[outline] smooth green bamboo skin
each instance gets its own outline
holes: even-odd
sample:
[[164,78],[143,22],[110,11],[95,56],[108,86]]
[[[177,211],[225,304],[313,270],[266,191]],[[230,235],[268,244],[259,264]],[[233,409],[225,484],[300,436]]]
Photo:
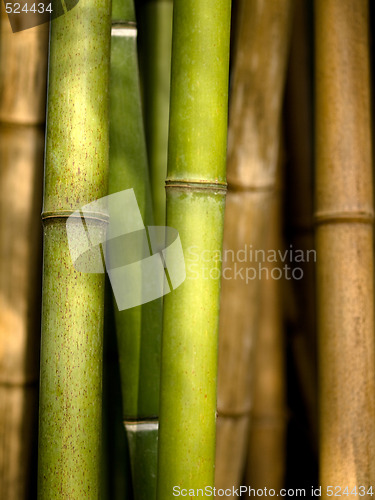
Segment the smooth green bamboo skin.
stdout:
[[217,340],[220,282],[221,261],[210,257],[221,251],[225,197],[223,192],[193,192],[167,189],[167,225],[178,229],[185,254],[186,280],[181,286],[164,297],[164,321],[162,349],[161,411],[160,415],[158,499],[171,499],[173,485],[183,488],[196,488],[214,484],[217,364]]
[[168,159],[168,179],[173,181],[181,179],[199,182],[225,183],[226,150],[227,138],[227,110],[230,4],[229,0],[175,0],[174,7],[173,27],[172,56],[170,131]]
[[112,0],[112,22],[115,23],[118,21],[123,22],[128,22],[135,23],[136,19],[135,15],[134,0]]
[[168,141],[171,63],[172,33],[173,0],[156,1],[146,1],[142,13],[144,17],[145,46],[144,77],[145,125],[153,201],[154,211],[155,225],[165,225],[166,209],[165,180],[167,172]]
[[[167,225],[178,230],[185,255],[186,281],[179,287],[164,297],[158,469],[158,500],[171,499],[174,485],[184,488],[199,488],[214,484],[218,317],[219,313],[221,261],[216,256],[221,253],[226,183],[226,159],[230,12],[231,2],[227,0],[175,0],[174,5],[172,55],[171,103],[167,188]],[[189,257],[199,261],[188,263],[190,250],[197,254]]]
[[[160,299],[120,312],[115,304],[115,314],[121,376],[123,411],[123,418],[128,439],[132,473],[133,490],[135,500],[150,500],[156,497],[157,446],[157,421],[159,408],[160,352],[162,308]],[[145,226],[153,224],[152,206],[140,94],[135,26],[129,23],[134,22],[134,17],[124,17],[130,12],[128,4],[134,2],[127,2],[122,6],[124,11],[113,9],[113,13],[117,12],[122,22],[113,21],[111,56],[110,126],[110,167],[109,192],[113,193],[133,188]],[[151,425],[156,426],[156,430],[150,434],[141,430],[142,426],[136,425],[139,420],[152,421]],[[109,244],[108,256],[111,260],[111,249]]]
[[[130,188],[134,189],[135,194],[145,225],[153,225],[150,188],[148,177],[146,150],[142,118],[138,76],[138,69],[135,37],[113,36],[111,52],[111,119],[110,136],[111,144],[109,192],[113,193]],[[115,305],[115,311],[120,357],[124,419],[149,418],[158,416],[158,404],[161,321],[161,301],[157,300],[122,312]],[[127,119],[124,127],[124,115]]]
[[[39,441],[38,499],[83,498],[100,498],[101,397],[102,381],[102,336],[104,305],[104,274],[79,273],[74,269],[67,242],[66,217],[72,211],[107,194],[108,156],[108,96],[110,45],[110,0],[80,0],[79,4],[66,14],[52,22],[49,69],[44,211],[44,257]],[[103,236],[106,224],[98,222],[92,230]],[[78,246],[81,236],[77,228],[73,239]]]
[[149,500],[156,497],[157,467],[157,454],[158,432],[158,425],[156,421],[149,423],[142,423],[138,424],[134,423],[126,425],[127,436],[128,440],[130,454],[132,458],[131,464],[134,489],[134,499],[140,499]]
[[122,412],[121,382],[120,375],[113,302],[112,291],[109,280],[105,282],[105,310],[103,348],[103,395],[102,399],[103,415],[103,429],[101,474],[102,480],[101,500],[129,500],[133,499],[132,490],[132,485],[128,446],[126,434],[123,423]]

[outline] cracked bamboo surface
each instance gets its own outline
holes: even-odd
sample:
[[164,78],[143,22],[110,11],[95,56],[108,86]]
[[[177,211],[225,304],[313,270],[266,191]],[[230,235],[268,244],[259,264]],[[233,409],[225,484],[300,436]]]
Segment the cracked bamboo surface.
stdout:
[[366,487],[375,484],[375,413],[373,256],[373,202],[370,97],[368,18],[368,2],[364,0],[317,0],[315,4],[316,82],[316,226],[319,358],[320,416],[320,479],[323,489],[328,485],[348,486],[361,485]]
[[[279,1],[244,0],[238,4],[237,36],[233,63],[228,146],[228,190],[224,227],[224,249],[223,270],[228,267],[227,276],[234,276],[235,268],[256,268],[257,263],[246,258],[246,262],[241,264],[239,251],[252,246],[253,251],[265,248],[265,229],[269,204],[278,186],[277,177],[282,99],[286,68],[291,10],[291,2],[287,0]],[[223,274],[220,317],[216,473],[215,483],[217,488],[228,488],[239,485],[244,471],[248,439],[249,420],[253,402],[253,355],[258,330],[260,285],[259,279],[248,280],[246,284],[246,278],[226,279]],[[226,250],[233,250],[237,258],[224,259]]]
[[0,317],[0,497],[12,500],[22,500],[35,495],[38,376],[39,372],[39,340],[40,336],[41,262],[42,238],[40,215],[42,200],[42,184],[46,80],[48,25],[13,34],[2,2],[1,6],[0,65]]

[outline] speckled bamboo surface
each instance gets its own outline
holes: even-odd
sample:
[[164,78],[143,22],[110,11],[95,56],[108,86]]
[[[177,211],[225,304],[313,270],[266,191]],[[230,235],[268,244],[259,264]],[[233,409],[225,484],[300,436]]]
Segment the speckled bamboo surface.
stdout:
[[316,211],[317,283],[319,350],[320,425],[320,482],[324,491],[328,485],[352,488],[362,486],[367,487],[375,484],[375,415],[373,256],[373,197],[370,110],[370,77],[369,73],[368,4],[367,0],[316,0],[315,4],[316,81]]
[[42,235],[40,217],[42,198],[42,182],[46,85],[48,25],[13,34],[2,2],[1,7],[0,63],[0,268],[0,498],[12,500],[24,500],[35,493],[36,479],[37,396],[38,391],[41,283],[40,277],[41,267]]
[[[249,249],[251,244],[253,251],[265,248],[265,228],[268,218],[267,213],[270,201],[279,187],[277,180],[278,157],[279,153],[281,108],[288,50],[291,4],[289,0],[264,2],[257,0],[250,2],[244,0],[238,5],[237,34],[233,59],[228,146],[228,190],[224,227],[224,252],[230,248],[236,254],[247,247],[248,256],[245,263],[239,262],[241,256],[234,260],[229,256],[228,262],[223,261],[223,269],[228,267],[227,276],[234,276],[235,268],[256,268],[257,262],[249,260]],[[215,484],[219,488],[230,488],[234,485],[239,485],[244,471],[247,446],[249,418],[253,402],[254,349],[258,330],[260,286],[260,279],[247,280],[238,276],[232,280],[222,278],[219,342],[218,408]]]
[[[38,499],[83,498],[98,498],[100,490],[100,450],[101,442],[102,336],[104,305],[104,275],[79,272],[73,266],[67,240],[66,217],[83,205],[107,195],[109,133],[108,126],[108,98],[111,20],[111,6],[108,0],[81,0],[75,8],[52,22],[49,67],[45,183],[43,214],[44,232],[44,257],[39,442]],[[105,220],[89,221],[92,237],[102,238],[106,227]],[[83,240],[79,224],[72,228],[72,244],[79,246]]]

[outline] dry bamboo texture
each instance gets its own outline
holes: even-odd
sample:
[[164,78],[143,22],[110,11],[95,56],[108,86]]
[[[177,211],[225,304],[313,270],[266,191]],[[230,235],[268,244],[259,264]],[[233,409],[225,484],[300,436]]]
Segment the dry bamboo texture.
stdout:
[[11,500],[27,499],[35,493],[38,377],[39,371],[38,358],[40,330],[41,260],[42,238],[40,218],[42,200],[44,131],[48,32],[48,24],[13,34],[1,2],[0,69],[0,498]]
[[[304,254],[314,248],[313,215],[313,161],[312,56],[311,43],[312,35],[309,20],[311,2],[304,0],[295,0],[294,16],[291,43],[290,57],[286,85],[285,124],[286,148],[288,153],[286,173],[286,222],[289,240],[293,248],[302,250]],[[315,262],[313,256],[304,262],[292,263],[294,267],[303,269],[303,279],[286,282],[293,301],[293,312],[289,318],[292,324],[291,347],[307,415],[312,445],[317,450],[318,431],[317,386],[317,370],[315,304]]]
[[316,81],[316,224],[319,360],[320,416],[320,480],[323,492],[327,485],[349,486],[349,492],[354,485],[367,487],[375,484],[375,414],[373,260],[373,197],[370,110],[369,40],[368,35],[368,2],[364,0],[316,0],[315,5]]
[[[256,262],[241,263],[244,251],[249,256],[250,244],[253,251],[265,248],[265,230],[268,206],[277,188],[277,171],[280,136],[280,123],[292,2],[288,0],[251,1],[241,0],[238,5],[237,36],[232,73],[232,83],[228,146],[228,190],[224,227],[224,248],[222,290],[220,315],[216,476],[216,488],[228,488],[239,484],[244,470],[250,412],[252,407],[253,357],[258,327],[260,279],[247,279],[247,268],[256,268]],[[234,274],[242,269],[242,276]]]
[[[254,360],[253,400],[250,424],[248,457],[245,478],[245,483],[256,489],[266,487],[273,488],[277,491],[284,486],[286,441],[285,378],[284,338],[281,296],[282,281],[273,277],[278,278],[279,264],[275,262],[267,262],[263,264],[268,270],[269,274],[262,277],[260,291],[260,312]],[[280,191],[270,202],[268,208],[268,220],[265,239],[265,248],[270,250],[281,249],[281,198]]]

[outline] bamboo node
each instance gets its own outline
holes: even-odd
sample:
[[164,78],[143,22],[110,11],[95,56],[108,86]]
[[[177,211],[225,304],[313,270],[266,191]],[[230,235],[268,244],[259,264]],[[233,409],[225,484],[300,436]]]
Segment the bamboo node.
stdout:
[[123,29],[126,28],[132,29],[137,28],[137,23],[134,21],[130,21],[119,19],[117,19],[112,20],[112,28],[118,27]]
[[283,191],[283,185],[279,184],[272,183],[263,185],[256,185],[242,184],[242,183],[230,180],[228,183],[228,190],[235,192],[251,192],[258,193],[262,192],[269,193],[277,193]]
[[373,224],[374,220],[374,212],[356,211],[341,211],[339,212],[315,212],[314,219],[315,225],[327,224],[346,223],[356,223]]
[[159,423],[158,419],[151,419],[151,420],[129,421],[124,421],[123,423],[126,431],[129,432],[150,431],[155,430],[153,431],[157,431],[159,428]]
[[[80,220],[82,217],[77,215],[77,210],[62,210],[60,211],[50,211],[41,213],[41,217],[43,224],[44,224],[53,220],[58,219],[67,219],[71,216]],[[101,223],[108,225],[109,222],[109,218],[108,214],[97,212],[85,212],[84,215],[85,220],[95,221]]]
[[227,189],[227,182],[213,182],[202,180],[203,181],[188,180],[180,179],[175,181],[167,179],[165,183],[165,189],[182,189],[190,191],[203,190],[203,191],[220,192],[226,195]]

